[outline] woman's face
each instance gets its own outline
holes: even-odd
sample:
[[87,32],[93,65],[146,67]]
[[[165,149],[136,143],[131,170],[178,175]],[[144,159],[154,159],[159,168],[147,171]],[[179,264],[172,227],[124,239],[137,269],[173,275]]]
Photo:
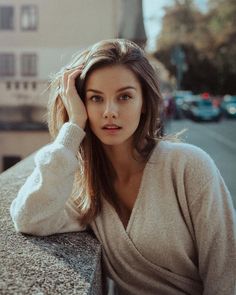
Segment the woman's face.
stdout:
[[95,70],[90,73],[87,79],[85,87],[85,101],[90,127],[93,132],[102,143],[106,145],[119,145],[125,143],[130,143],[133,135],[139,124],[141,112],[142,112],[143,100],[141,86],[135,74],[125,66],[119,65],[113,66],[106,66]]

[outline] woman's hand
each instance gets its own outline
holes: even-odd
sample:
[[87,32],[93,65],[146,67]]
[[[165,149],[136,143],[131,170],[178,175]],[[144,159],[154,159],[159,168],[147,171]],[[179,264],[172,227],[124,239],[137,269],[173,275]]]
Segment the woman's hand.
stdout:
[[68,70],[63,74],[60,87],[60,95],[69,117],[69,121],[78,125],[84,130],[85,126],[88,116],[87,117],[87,112],[85,106],[80,97],[75,87],[75,79],[81,74],[82,70],[82,66],[76,69],[72,69]]

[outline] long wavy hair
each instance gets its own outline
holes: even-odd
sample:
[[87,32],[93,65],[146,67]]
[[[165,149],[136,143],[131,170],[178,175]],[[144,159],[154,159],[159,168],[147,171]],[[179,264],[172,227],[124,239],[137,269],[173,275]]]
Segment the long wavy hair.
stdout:
[[[59,130],[62,126],[69,118],[59,93],[59,86],[60,80],[65,70],[76,68],[81,65],[84,67],[82,72],[75,82],[78,93],[84,102],[86,80],[93,70],[110,65],[122,65],[131,70],[135,75],[140,83],[142,91],[145,112],[141,114],[140,122],[133,136],[133,147],[137,151],[144,161],[148,160],[158,140],[162,139],[161,125],[162,99],[159,88],[157,74],[148,60],[144,52],[138,45],[131,41],[123,39],[111,39],[101,41],[81,52],[75,55],[70,63],[64,67],[56,74],[52,77],[50,85],[50,93],[48,107],[48,123],[49,131],[53,140],[57,135]],[[117,196],[114,187],[114,182],[116,175],[114,168],[105,153],[101,143],[98,138],[94,135],[89,126],[89,119],[85,128],[86,135],[79,148],[77,157],[80,162],[80,169],[76,172],[74,186],[71,199],[74,206],[79,213],[79,217],[81,224],[89,224],[97,215],[101,209],[101,197],[105,198],[118,210]],[[145,146],[142,145],[145,141]]]

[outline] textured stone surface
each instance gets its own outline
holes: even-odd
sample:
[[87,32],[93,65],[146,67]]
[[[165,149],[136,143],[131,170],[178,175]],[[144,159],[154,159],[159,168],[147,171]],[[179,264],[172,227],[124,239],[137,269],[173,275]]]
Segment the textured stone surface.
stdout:
[[92,232],[83,232],[53,235],[46,237],[38,237],[16,233],[13,226],[9,212],[10,203],[15,197],[19,189],[33,169],[33,156],[31,156],[0,175],[0,188],[1,186],[0,198],[0,294],[35,294],[39,295],[48,294],[102,294],[101,265],[101,246],[95,237]]

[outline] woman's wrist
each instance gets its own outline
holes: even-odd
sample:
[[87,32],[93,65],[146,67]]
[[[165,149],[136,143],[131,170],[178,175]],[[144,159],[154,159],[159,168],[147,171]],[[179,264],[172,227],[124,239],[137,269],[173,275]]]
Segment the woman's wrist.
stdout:
[[55,142],[61,144],[71,150],[75,154],[77,153],[78,149],[79,146],[83,139],[85,135],[85,131],[75,122],[73,122],[70,120],[71,121],[65,123],[60,130],[55,140]]
[[86,121],[85,120],[71,119],[68,121],[70,122],[77,125],[82,129],[84,130],[85,129]]

